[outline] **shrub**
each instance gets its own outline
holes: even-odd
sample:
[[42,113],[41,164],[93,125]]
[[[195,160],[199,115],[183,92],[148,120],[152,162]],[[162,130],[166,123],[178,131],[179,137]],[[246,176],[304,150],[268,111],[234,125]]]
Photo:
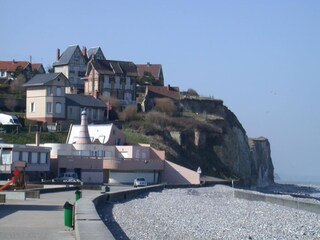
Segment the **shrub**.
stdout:
[[137,112],[136,106],[134,105],[128,105],[124,110],[123,112],[119,113],[119,119],[122,121],[130,121],[139,120],[140,117],[139,116]]
[[156,106],[152,109],[159,112],[165,113],[169,116],[173,116],[176,115],[177,111],[177,108],[172,100],[168,98],[156,98],[154,99],[155,105]]

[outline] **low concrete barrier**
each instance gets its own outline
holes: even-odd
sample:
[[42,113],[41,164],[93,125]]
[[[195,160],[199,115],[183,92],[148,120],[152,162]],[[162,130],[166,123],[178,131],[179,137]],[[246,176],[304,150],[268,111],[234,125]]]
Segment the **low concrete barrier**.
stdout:
[[156,191],[160,191],[164,189],[165,185],[163,184],[158,184],[160,185],[156,185],[139,188],[132,189],[119,191],[115,192],[108,192],[100,196],[93,200],[93,201],[96,206],[100,204],[104,203],[108,201],[119,201],[132,199],[136,197],[142,193]]
[[26,195],[24,191],[3,191],[0,193],[6,195],[6,199],[11,200],[24,200],[26,199]]
[[0,194],[0,203],[5,203],[6,201],[6,195],[4,194]]
[[278,196],[269,195],[260,193],[256,193],[243,190],[235,189],[234,190],[234,197],[242,199],[244,199],[252,201],[261,201],[268,202],[270,203],[288,207],[320,214],[320,204],[309,202],[304,199],[304,200],[297,198],[291,199],[285,198]]
[[25,191],[25,197],[28,198],[36,198],[40,199],[40,191],[36,191],[32,190],[34,191]]

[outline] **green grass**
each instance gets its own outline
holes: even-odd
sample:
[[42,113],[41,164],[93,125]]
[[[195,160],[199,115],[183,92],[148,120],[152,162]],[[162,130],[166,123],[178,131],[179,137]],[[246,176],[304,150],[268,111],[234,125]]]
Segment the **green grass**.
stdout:
[[148,139],[145,135],[134,132],[130,129],[122,129],[126,137],[127,143],[130,144],[134,144],[143,143],[148,144],[151,142]]
[[[35,133],[21,133],[15,134],[7,133],[5,134],[0,134],[0,138],[2,138],[5,143],[14,144],[30,144],[35,143]],[[67,133],[63,132],[62,133],[58,132],[41,132],[40,135],[40,143],[66,143]]]

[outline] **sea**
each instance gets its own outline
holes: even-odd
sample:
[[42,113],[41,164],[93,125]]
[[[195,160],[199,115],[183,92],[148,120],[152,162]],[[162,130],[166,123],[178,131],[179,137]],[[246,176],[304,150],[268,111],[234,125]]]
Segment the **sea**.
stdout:
[[307,198],[314,198],[320,201],[320,181],[311,181],[305,180],[307,181],[301,180],[296,181],[290,180],[275,180],[275,183],[282,185],[295,185],[299,191],[299,195],[301,195]]

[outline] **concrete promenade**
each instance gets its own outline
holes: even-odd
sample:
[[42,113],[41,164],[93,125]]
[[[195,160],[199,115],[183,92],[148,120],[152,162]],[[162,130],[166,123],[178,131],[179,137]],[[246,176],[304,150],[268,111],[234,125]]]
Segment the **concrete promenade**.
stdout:
[[[67,200],[70,204],[75,204],[75,191],[66,191],[64,192],[49,193],[41,194],[40,199],[28,199],[24,201],[22,200],[7,200],[5,204],[0,204],[0,239],[7,240],[5,239],[12,240],[41,240],[45,239],[48,240],[75,240],[74,230],[64,226],[64,211],[63,206]],[[100,195],[100,191],[88,190],[84,190],[82,195],[90,196],[88,195],[96,196]]]

